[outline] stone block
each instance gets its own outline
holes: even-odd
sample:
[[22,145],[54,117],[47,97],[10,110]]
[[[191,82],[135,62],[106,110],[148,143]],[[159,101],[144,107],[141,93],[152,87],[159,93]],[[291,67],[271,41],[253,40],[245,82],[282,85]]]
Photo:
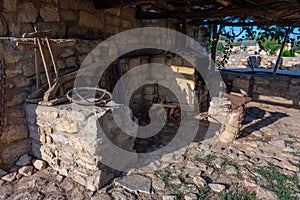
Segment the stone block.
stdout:
[[40,9],[40,14],[44,21],[47,22],[56,22],[60,20],[60,18],[58,8],[57,6],[49,4],[43,4],[41,8]]
[[51,122],[55,121],[59,116],[58,114],[58,110],[52,107],[41,106],[37,106],[36,111],[37,116],[43,116],[47,117],[47,120]]
[[25,139],[18,142],[16,142],[5,147],[5,148],[2,152],[2,163],[0,163],[1,166],[5,169],[12,166],[18,159],[20,156],[26,153],[30,152],[30,143],[29,139]]
[[130,59],[129,62],[129,68],[131,69],[135,67],[140,65],[140,59],[138,58],[133,58],[135,59]]
[[29,2],[25,2],[18,5],[18,7],[17,18],[18,22],[31,23],[35,23],[38,15],[38,10],[34,7],[33,3]]
[[121,18],[124,19],[131,21],[135,21],[136,20],[136,16],[135,15],[136,11],[135,8],[129,7],[124,7],[123,9],[122,7],[121,14]]
[[36,169],[41,170],[46,168],[47,164],[45,161],[41,160],[35,160],[33,163],[33,165]]
[[1,141],[2,145],[7,145],[12,144],[25,139],[28,138],[28,131],[27,126],[23,125],[11,125],[7,127],[4,129],[8,131],[4,131],[1,136]]
[[78,10],[80,7],[80,0],[75,0],[71,1],[67,0],[60,0],[59,2],[60,8],[70,10]]
[[270,82],[269,77],[259,76],[255,76],[253,77],[254,79],[254,84],[257,85],[268,86],[268,85]]
[[119,27],[115,26],[106,25],[105,28],[105,30],[104,30],[107,35],[108,33],[108,36],[114,35],[119,33],[120,31]]
[[4,18],[1,17],[0,22],[0,36],[7,36],[8,30],[8,26]]
[[17,8],[17,0],[3,0],[3,6],[4,12],[16,12]]
[[60,121],[55,122],[55,130],[59,132],[74,133],[78,132],[77,131],[77,128],[75,123],[72,121],[58,120]]
[[13,172],[13,173],[8,174],[2,177],[1,179],[8,182],[11,182],[15,180],[17,175],[17,172]]
[[125,20],[122,20],[121,23],[121,27],[126,30],[133,28],[134,25],[133,22]]
[[34,65],[25,65],[27,64],[23,65],[23,74],[25,77],[29,77],[35,75],[36,72],[35,67]]
[[97,28],[100,29],[104,27],[104,19],[96,16],[95,15],[85,11],[80,11],[79,14],[79,25],[81,26],[93,28]]
[[106,14],[120,16],[121,12],[121,9],[119,8],[112,8],[108,9],[105,9],[104,12]]
[[[21,76],[19,77],[15,77],[11,79],[10,79],[15,87],[20,88],[25,87],[29,87],[33,85],[33,79],[31,78]],[[27,95],[28,94],[24,95],[27,96]],[[22,94],[24,94],[23,92]],[[19,94],[18,96],[20,96]]]
[[33,166],[25,166],[21,167],[18,171],[19,173],[20,174],[24,176],[31,176],[33,173],[33,168],[34,170]]
[[110,24],[108,25],[119,27],[121,23],[121,19],[117,17],[113,16],[112,17],[107,15],[105,17],[106,24]]
[[31,164],[32,158],[32,157],[27,154],[25,154],[21,156],[16,163],[17,166],[23,166]]
[[249,80],[247,79],[239,78],[235,78],[233,81],[233,86],[236,87],[246,89],[250,88],[249,87]]
[[156,56],[152,57],[151,62],[154,63],[165,64],[166,62],[166,56],[162,55],[163,56]]
[[13,64],[17,63],[18,62],[22,59],[22,55],[18,52],[17,52],[11,51],[13,52],[5,52],[4,54],[4,58],[6,65]]
[[6,73],[8,79],[19,75],[23,73],[22,69],[8,69],[7,68]]
[[61,10],[61,20],[64,21],[77,21],[78,19],[78,15],[75,11],[69,10]]
[[295,86],[300,86],[300,79],[291,79],[291,84]]

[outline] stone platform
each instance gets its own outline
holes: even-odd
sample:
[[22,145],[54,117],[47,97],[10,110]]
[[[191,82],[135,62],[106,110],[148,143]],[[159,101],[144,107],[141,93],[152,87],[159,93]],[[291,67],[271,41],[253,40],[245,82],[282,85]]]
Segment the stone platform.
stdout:
[[[94,191],[106,184],[119,173],[119,172],[108,167],[101,163],[104,153],[109,153],[103,149],[107,148],[109,144],[105,136],[112,142],[117,144],[121,148],[128,151],[132,151],[134,144],[134,138],[128,134],[123,134],[114,121],[112,111],[113,109],[130,114],[130,109],[123,106],[112,103],[106,107],[96,107],[80,106],[76,105],[76,111],[73,104],[68,104],[51,107],[47,107],[34,104],[26,104],[26,113],[32,147],[32,155],[37,158],[47,161],[50,166],[61,174],[70,177],[77,182],[85,186],[90,190]],[[116,158],[120,155],[110,155]]]

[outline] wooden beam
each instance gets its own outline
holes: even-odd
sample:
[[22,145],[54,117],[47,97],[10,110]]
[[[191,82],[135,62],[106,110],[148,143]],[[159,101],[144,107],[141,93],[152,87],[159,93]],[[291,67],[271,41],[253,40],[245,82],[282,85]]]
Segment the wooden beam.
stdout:
[[[295,16],[287,18],[286,12],[276,12],[273,10],[258,9],[240,8],[225,8],[221,9],[216,9],[202,10],[190,12],[167,11],[163,12],[142,12],[138,10],[136,14],[137,19],[163,19],[167,18],[184,19],[198,20],[217,19],[215,18],[230,16],[242,18],[249,18],[255,21],[250,25],[255,25],[255,23],[265,24],[266,23],[278,25],[279,24],[286,26],[299,26],[299,22],[298,17],[300,20],[300,15]],[[242,26],[244,24],[238,24],[232,23],[232,25],[238,25]]]
[[215,25],[213,27],[212,43],[212,49],[211,56],[213,63],[211,64],[213,64],[212,68],[213,70],[215,69],[214,65],[216,60],[216,50],[219,38],[218,27],[219,26]]
[[49,36],[49,35],[51,31],[49,30],[45,30],[47,31],[37,31],[30,33],[25,33],[21,36],[24,38],[32,38],[37,37],[41,38],[42,37]]
[[[257,22],[259,21],[251,22],[229,22],[218,20],[211,20],[213,21],[207,20],[191,20],[193,21],[189,21],[188,24],[196,26],[203,25],[220,25],[238,27],[249,26],[253,26],[270,25],[278,25],[285,26],[290,25],[285,23],[287,22],[279,22],[271,21]],[[298,25],[291,25],[294,27],[298,27],[300,26],[299,22]],[[297,22],[290,22],[293,24],[297,24]]]
[[94,5],[96,8],[97,9],[104,9],[115,8],[125,6],[132,5],[136,5],[149,2],[159,2],[162,0],[94,0]]
[[257,16],[259,17],[276,15],[271,11],[261,10],[257,10],[238,8],[225,8],[223,9],[218,9],[202,10],[191,12],[178,12],[168,11],[159,13],[149,12],[137,12],[137,18],[140,19],[158,19],[167,18],[186,19],[205,19],[219,17],[231,16],[242,17],[250,17]]
[[225,0],[214,0],[223,6],[227,7],[227,6],[231,5],[231,1]]
[[39,46],[38,45],[34,43],[22,42],[17,42],[16,45],[17,47],[21,46],[27,48],[39,48]]

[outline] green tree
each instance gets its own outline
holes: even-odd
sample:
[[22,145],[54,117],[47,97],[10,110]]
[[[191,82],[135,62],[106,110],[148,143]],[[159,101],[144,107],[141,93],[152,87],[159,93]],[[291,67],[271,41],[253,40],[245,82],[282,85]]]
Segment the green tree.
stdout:
[[264,38],[260,40],[258,40],[259,46],[260,46],[260,50],[266,51],[265,52],[269,55],[275,55],[276,53],[280,48],[282,44],[277,40],[274,39],[270,37],[266,39],[264,39]]

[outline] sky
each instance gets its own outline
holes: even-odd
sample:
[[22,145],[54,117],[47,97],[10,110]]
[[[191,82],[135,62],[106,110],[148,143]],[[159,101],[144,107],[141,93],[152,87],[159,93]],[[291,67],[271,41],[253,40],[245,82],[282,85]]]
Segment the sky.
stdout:
[[[300,40],[300,28],[295,28],[294,32],[298,35],[296,35],[291,33],[290,35],[289,35],[291,39],[293,39],[297,40],[297,37],[299,37],[298,40]],[[230,27],[229,26],[225,27],[226,32],[227,31],[231,31],[233,28],[234,33],[237,34],[242,30],[242,27]],[[244,35],[245,37],[245,31],[244,33],[240,35],[237,39],[239,39],[243,37]],[[257,30],[257,28],[255,25],[254,30]]]

